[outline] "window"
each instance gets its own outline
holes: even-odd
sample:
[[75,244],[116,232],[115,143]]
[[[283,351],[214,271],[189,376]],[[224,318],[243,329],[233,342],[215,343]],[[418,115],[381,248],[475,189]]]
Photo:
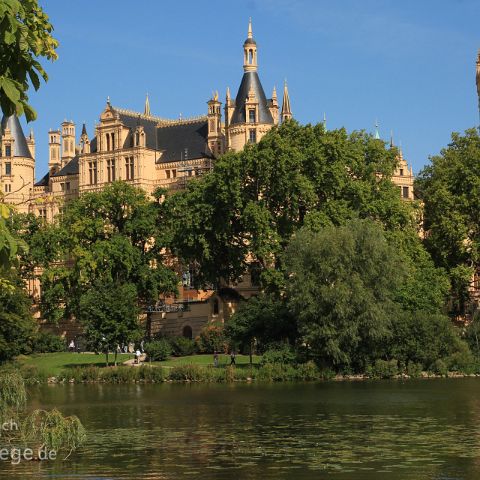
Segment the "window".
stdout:
[[191,340],[193,337],[192,328],[188,325],[184,327],[182,333],[183,337],[187,338]]
[[115,159],[109,159],[111,160],[107,160],[107,178],[108,182],[112,182],[115,181],[116,178]]
[[219,302],[217,298],[215,298],[213,302],[213,315],[218,315],[219,313]]
[[10,157],[11,155],[11,145],[6,145],[5,148],[5,155],[6,157]]
[[110,149],[110,136],[107,132],[106,137],[106,150],[109,151]]
[[256,143],[256,130],[254,129],[250,129],[249,132],[249,143]]
[[98,184],[97,183],[98,177],[97,166],[97,162],[95,161],[90,161],[92,162],[88,162],[89,168],[89,181],[90,185]]
[[256,121],[255,109],[249,109],[249,123],[255,123]]
[[403,198],[409,198],[409,188],[408,186],[404,186],[402,189],[402,194]]
[[404,169],[400,169],[400,176],[403,176],[404,174]]
[[6,193],[10,193],[11,191],[11,184],[5,184],[5,189],[4,189]]
[[166,170],[166,177],[168,180],[169,178],[170,180],[171,174],[170,170]]
[[5,175],[10,176],[12,171],[12,167],[11,162],[6,162],[5,165]]
[[70,190],[70,182],[66,182],[65,185],[65,189],[68,193]]
[[176,178],[177,174],[176,176],[177,172],[175,168],[174,170],[173,168],[172,173],[173,178]]
[[126,179],[129,180],[133,180],[134,178],[134,158],[132,157],[126,157],[125,159],[126,175]]
[[63,183],[60,183],[60,188],[62,192],[65,191],[65,183],[61,182]]
[[112,145],[111,146],[113,151],[115,148],[115,134],[113,133],[111,133],[111,143]]
[[47,218],[47,213],[46,208],[40,208],[38,211],[38,217],[39,217],[44,220],[48,219]]

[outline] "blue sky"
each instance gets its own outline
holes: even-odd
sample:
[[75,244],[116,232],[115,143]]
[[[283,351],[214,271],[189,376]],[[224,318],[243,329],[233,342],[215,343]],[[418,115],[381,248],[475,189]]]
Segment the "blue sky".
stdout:
[[396,143],[401,142],[404,154],[418,172],[449,140],[452,131],[461,131],[479,124],[475,82],[475,61],[480,42],[480,2],[476,0],[246,0],[239,2],[224,1],[88,0],[77,1],[43,0],[42,4],[50,17],[60,44],[58,62],[44,63],[51,80],[37,92],[31,92],[30,99],[38,114],[38,120],[24,129],[33,127],[37,143],[37,180],[46,172],[48,160],[48,128],[58,128],[65,118],[77,123],[77,138],[84,120],[90,136],[109,95],[114,106],[143,111],[145,93],[149,93],[152,113],[167,118],[205,114],[207,101],[216,89],[223,101],[227,85],[235,95],[242,76],[242,45],[246,35],[248,17],[252,16],[254,36],[258,43],[259,73],[268,98],[275,84],[280,95],[283,79],[287,77],[294,117],[302,123],[318,123],[326,111],[328,128],[364,129],[372,131],[377,118],[382,138],[388,140],[392,129]]

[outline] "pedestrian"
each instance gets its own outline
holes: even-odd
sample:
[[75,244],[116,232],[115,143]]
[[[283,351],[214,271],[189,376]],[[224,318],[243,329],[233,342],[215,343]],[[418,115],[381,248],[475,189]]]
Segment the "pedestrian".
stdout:
[[135,355],[136,359],[136,363],[139,364],[140,362],[141,353],[139,349],[137,349]]
[[128,346],[126,343],[123,348],[124,348],[124,352],[125,354],[128,353]]
[[230,366],[235,365],[236,365],[235,360],[236,354],[235,356],[235,352],[233,349],[230,354],[231,361]]
[[144,348],[144,341],[143,338],[140,344],[140,348],[143,355],[144,351],[145,353]]
[[69,346],[69,350],[70,352],[74,352],[75,350],[75,343],[73,339],[70,342]]
[[219,364],[218,360],[219,361],[218,353],[215,349],[214,354],[214,367],[218,367],[218,362]]

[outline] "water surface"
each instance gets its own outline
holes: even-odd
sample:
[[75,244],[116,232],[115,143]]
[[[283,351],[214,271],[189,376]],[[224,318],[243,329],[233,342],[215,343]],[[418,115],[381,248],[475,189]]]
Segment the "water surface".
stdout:
[[311,384],[244,384],[222,385],[193,384],[129,385],[62,385],[42,386],[31,391],[31,408],[52,408],[56,406],[64,413],[78,415],[88,431],[88,442],[65,462],[24,463],[18,466],[0,463],[1,479],[46,478],[77,479],[304,479],[375,480],[425,479],[463,480],[480,478],[480,378],[469,379],[351,382],[327,382]]

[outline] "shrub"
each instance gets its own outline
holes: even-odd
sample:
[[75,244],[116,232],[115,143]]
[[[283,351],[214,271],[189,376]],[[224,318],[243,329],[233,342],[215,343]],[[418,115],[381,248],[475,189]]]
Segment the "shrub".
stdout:
[[466,374],[470,374],[478,372],[478,364],[475,359],[474,355],[468,350],[460,352],[456,352],[445,359],[445,362],[449,371],[457,372],[461,372]]
[[423,369],[423,365],[419,363],[412,362],[408,362],[406,370],[406,373],[412,378],[417,378],[421,376]]
[[50,332],[38,332],[32,340],[32,353],[49,353],[62,352],[66,350],[66,345],[65,340],[61,337]]
[[297,379],[305,381],[312,381],[320,379],[320,372],[316,365],[313,361],[310,361],[305,363],[300,364],[296,367],[297,369]]
[[446,364],[443,360],[439,359],[432,363],[432,364],[429,369],[432,373],[443,376],[446,376],[448,372],[448,369]]
[[93,366],[89,366],[85,367],[77,367],[71,368],[64,370],[59,377],[67,381],[73,380],[76,383],[91,382],[95,382],[99,381],[100,377],[100,368]]
[[196,347],[195,341],[185,337],[176,337],[169,339],[172,348],[173,356],[187,356],[191,355],[195,353]]
[[273,364],[290,365],[296,363],[296,355],[294,350],[288,345],[284,344],[273,346],[264,352],[261,362],[262,365],[269,364]]
[[188,364],[190,365],[179,365],[174,367],[170,370],[168,378],[175,381],[197,381],[204,380],[206,377],[211,378],[211,375],[208,375],[208,369],[202,368],[198,365]]
[[168,340],[164,338],[150,342],[145,345],[145,351],[149,361],[163,361],[167,359],[171,355],[172,351],[171,345]]
[[213,353],[214,351],[221,352],[227,352],[227,344],[223,324],[217,323],[210,323],[201,330],[199,337],[197,337],[196,342],[198,350],[202,353]]
[[396,359],[388,360],[383,360],[379,359],[375,361],[372,372],[375,377],[389,379],[395,376],[399,373],[398,368],[398,362]]
[[135,369],[138,374],[137,376],[139,380],[150,383],[159,383],[165,381],[165,376],[164,369],[160,367],[153,367],[155,366],[150,367],[145,365]]

